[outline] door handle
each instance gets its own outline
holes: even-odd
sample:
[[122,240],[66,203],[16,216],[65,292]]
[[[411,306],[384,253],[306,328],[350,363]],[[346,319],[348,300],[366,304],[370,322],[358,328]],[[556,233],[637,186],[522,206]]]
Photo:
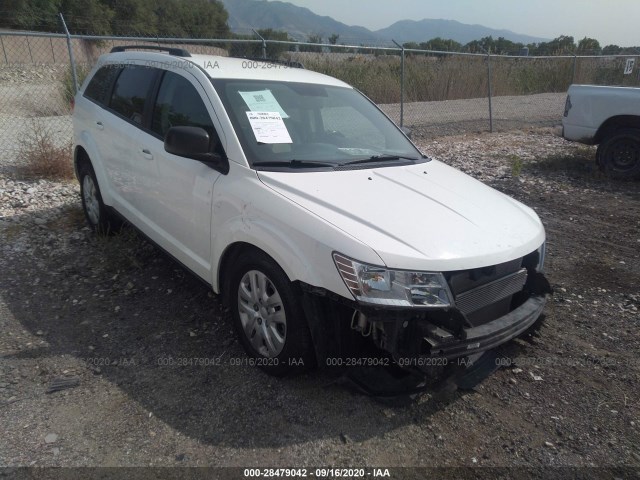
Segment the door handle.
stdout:
[[104,128],[104,126],[102,122],[101,121],[97,121],[96,123],[96,127],[100,130],[103,130]]
[[151,160],[153,159],[153,156],[149,149],[142,149],[142,154],[146,159]]

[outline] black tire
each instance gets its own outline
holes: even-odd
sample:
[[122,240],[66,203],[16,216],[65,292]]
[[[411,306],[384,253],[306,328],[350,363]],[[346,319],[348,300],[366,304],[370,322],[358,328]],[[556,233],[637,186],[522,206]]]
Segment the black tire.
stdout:
[[631,128],[622,129],[616,130],[608,134],[598,147],[596,156],[597,162],[600,168],[614,178],[619,179],[631,179],[640,178],[640,130]]
[[119,232],[122,226],[122,222],[111,213],[103,201],[96,176],[92,166],[90,162],[86,161],[79,165],[78,170],[80,185],[82,205],[85,217],[91,229],[98,234],[107,235]]
[[271,375],[283,376],[293,373],[299,373],[316,366],[312,340],[306,319],[297,293],[283,270],[267,255],[258,251],[249,251],[241,256],[231,268],[227,299],[232,313],[234,325],[241,343],[249,356],[255,360],[255,364]]

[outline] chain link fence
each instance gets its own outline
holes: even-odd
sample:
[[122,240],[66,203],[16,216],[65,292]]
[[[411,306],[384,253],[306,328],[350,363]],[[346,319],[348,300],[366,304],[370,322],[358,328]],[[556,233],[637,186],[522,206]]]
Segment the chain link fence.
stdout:
[[72,64],[80,84],[101,55],[120,45],[158,45],[185,48],[194,53],[252,58],[275,58],[302,63],[306,68],[339,78],[355,86],[377,103],[397,124],[411,128],[415,135],[431,137],[468,132],[505,130],[538,126],[552,126],[560,123],[567,89],[571,83],[640,86],[637,66],[629,68],[635,60],[633,56],[549,57],[505,56],[412,50],[397,48],[316,44],[257,39],[200,39],[98,36],[6,31],[0,31],[0,159],[18,159],[23,145],[30,140],[34,131],[45,132],[58,147],[71,145],[72,131],[69,102],[75,91]]

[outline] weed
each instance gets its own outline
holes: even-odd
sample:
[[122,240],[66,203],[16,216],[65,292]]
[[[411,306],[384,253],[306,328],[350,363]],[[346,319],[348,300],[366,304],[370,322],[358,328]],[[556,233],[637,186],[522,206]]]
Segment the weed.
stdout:
[[523,167],[523,163],[521,158],[517,155],[514,154],[509,156],[509,161],[511,166],[511,170],[512,176],[517,177],[521,174]]
[[[74,97],[76,92],[74,86],[72,68],[66,69],[60,85],[62,96],[67,105],[71,105],[71,102]],[[78,87],[80,87],[91,70],[90,66],[86,64],[77,64],[76,68]]]
[[24,225],[19,223],[14,223],[2,222],[5,223],[0,230],[1,235],[3,240],[7,244],[13,244],[20,235],[24,233],[25,229]]
[[70,142],[62,146],[55,143],[52,132],[41,119],[32,118],[30,128],[21,144],[19,155],[22,164],[19,170],[24,176],[30,177],[54,179],[71,179],[75,176],[72,164],[71,146]]

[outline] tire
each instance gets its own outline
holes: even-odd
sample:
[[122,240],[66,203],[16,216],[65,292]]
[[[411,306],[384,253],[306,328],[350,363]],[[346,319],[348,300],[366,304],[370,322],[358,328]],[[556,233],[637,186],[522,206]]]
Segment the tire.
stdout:
[[608,134],[598,147],[596,156],[599,167],[613,178],[620,179],[627,179],[640,178],[640,130],[636,129],[628,128],[614,131]]
[[108,208],[103,202],[96,175],[90,162],[84,161],[78,168],[82,205],[86,219],[91,229],[98,234],[107,235],[115,233],[121,229],[122,223],[109,212]]
[[299,373],[315,366],[315,356],[311,337],[304,313],[294,287],[280,267],[267,255],[257,251],[251,251],[242,255],[234,265],[229,284],[228,300],[233,318],[233,322],[241,343],[249,356],[255,359],[254,363],[270,375],[283,376],[293,373]]

